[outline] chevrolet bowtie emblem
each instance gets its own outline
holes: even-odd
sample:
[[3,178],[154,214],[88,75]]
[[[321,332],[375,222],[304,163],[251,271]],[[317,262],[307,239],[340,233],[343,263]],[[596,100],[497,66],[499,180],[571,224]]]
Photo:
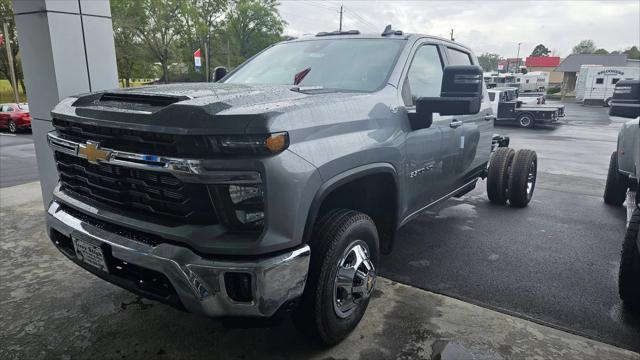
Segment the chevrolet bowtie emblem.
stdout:
[[108,150],[104,150],[99,148],[99,142],[87,141],[87,144],[79,144],[77,152],[79,156],[87,159],[91,163],[96,164],[100,161],[106,161],[109,157],[112,151]]

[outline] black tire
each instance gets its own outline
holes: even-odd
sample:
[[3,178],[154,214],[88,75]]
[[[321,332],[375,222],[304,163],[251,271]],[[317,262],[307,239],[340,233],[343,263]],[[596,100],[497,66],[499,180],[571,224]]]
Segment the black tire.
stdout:
[[14,133],[14,134],[18,132],[18,128],[15,122],[11,120],[8,124],[8,129],[10,133]]
[[640,210],[636,209],[633,214],[625,235],[621,258],[619,276],[619,295],[626,305],[634,309],[640,309],[640,254],[637,246],[637,242],[640,235]]
[[535,125],[535,118],[532,114],[526,113],[520,115],[517,119],[518,125],[523,128],[533,128]]
[[532,150],[523,149],[517,151],[511,166],[508,187],[508,195],[510,204],[515,207],[526,207],[532,198],[535,187],[537,172],[537,156],[536,152]]
[[[304,292],[299,305],[292,315],[294,323],[299,330],[327,345],[333,345],[346,338],[358,324],[366,311],[375,282],[375,270],[379,256],[379,243],[377,229],[371,218],[365,214],[356,211],[340,209],[329,213],[318,222],[311,240],[311,259],[308,277]],[[356,282],[366,289],[366,296],[362,296],[356,307],[347,312],[339,315],[339,306],[336,300],[338,292],[341,288],[337,287],[337,276],[341,263],[348,258],[348,251],[355,244],[365,250],[371,261],[373,272],[369,272],[365,282]]]
[[487,193],[490,203],[504,205],[507,200],[507,191],[509,176],[509,168],[515,156],[515,150],[505,147],[499,147],[492,156],[487,175]]
[[604,193],[604,202],[611,205],[620,206],[624,203],[626,197],[627,183],[625,177],[618,172],[617,155],[617,151],[614,151],[611,156],[609,166],[605,188]]

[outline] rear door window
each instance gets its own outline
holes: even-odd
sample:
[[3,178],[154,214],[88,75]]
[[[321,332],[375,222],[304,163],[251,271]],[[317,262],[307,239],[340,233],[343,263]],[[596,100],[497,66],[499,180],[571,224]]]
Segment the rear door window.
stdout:
[[453,48],[448,48],[448,52],[449,62],[450,65],[472,65],[470,54]]

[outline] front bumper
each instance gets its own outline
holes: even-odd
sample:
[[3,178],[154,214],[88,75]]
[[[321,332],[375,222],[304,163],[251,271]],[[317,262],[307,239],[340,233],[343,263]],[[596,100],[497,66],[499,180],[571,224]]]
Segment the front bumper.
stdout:
[[[145,296],[183,307],[188,311],[214,317],[238,316],[249,317],[270,317],[285,304],[299,297],[303,292],[309,265],[310,250],[308,245],[270,257],[263,257],[253,260],[224,260],[199,256],[188,248],[167,243],[152,245],[127,237],[126,233],[109,231],[105,228],[65,209],[61,204],[54,200],[50,205],[47,212],[47,223],[50,237],[56,246],[63,254],[89,271],[108,281]],[[99,243],[108,260],[109,273],[82,263],[75,256],[73,250],[63,248],[59,239],[69,239],[73,237]],[[233,301],[229,295],[225,273],[241,273],[250,275],[251,301]],[[172,291],[155,294],[146,287],[142,287],[143,283],[151,278],[161,278],[152,274],[162,274],[162,278],[167,278]],[[125,279],[120,276],[111,260],[127,266],[134,265],[135,269]],[[144,279],[136,279],[134,274],[150,274]],[[169,301],[173,297],[177,301]]]

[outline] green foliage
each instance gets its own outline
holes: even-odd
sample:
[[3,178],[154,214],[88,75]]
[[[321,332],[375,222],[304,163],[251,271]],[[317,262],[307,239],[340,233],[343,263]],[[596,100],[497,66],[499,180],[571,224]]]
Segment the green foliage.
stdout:
[[592,53],[594,54],[605,55],[610,53],[606,50],[607,49],[600,48],[596,50]]
[[550,95],[553,94],[559,93],[561,90],[561,88],[559,87],[552,87],[547,89],[546,93]]
[[230,11],[226,25],[226,35],[231,43],[237,51],[235,59],[236,61],[245,59],[252,56],[264,48],[280,40],[286,22],[280,16],[277,9],[278,3],[274,0],[238,0]]
[[583,40],[575,46],[573,47],[572,54],[592,54],[596,51],[596,47],[595,44],[593,40]]
[[551,52],[551,50],[546,47],[546,46],[542,44],[538,44],[534,49],[531,54],[531,56],[549,56],[549,55]]
[[637,46],[632,46],[624,51],[624,52],[622,53],[627,54],[628,59],[636,59],[640,60],[640,51]]
[[478,59],[479,63],[485,72],[493,71],[497,70],[498,64],[500,60],[500,55],[493,53],[484,53],[477,57],[479,58]]
[[[5,34],[5,42],[11,41],[11,51],[14,62],[14,68],[20,92],[24,93],[25,91],[22,68],[20,60],[19,47],[13,14],[12,0],[0,0],[0,16],[8,18],[8,34]],[[0,48],[0,77],[7,79],[10,79],[10,68],[5,45]],[[0,22],[0,32],[4,32],[1,20]]]

